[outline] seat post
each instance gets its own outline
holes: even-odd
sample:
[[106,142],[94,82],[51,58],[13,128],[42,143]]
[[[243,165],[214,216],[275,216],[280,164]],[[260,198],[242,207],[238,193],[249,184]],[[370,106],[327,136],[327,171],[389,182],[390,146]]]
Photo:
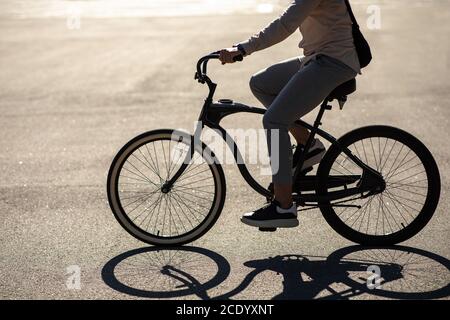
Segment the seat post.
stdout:
[[320,106],[320,109],[314,123],[313,128],[311,131],[306,144],[305,147],[305,151],[309,150],[312,144],[312,142],[317,131],[317,130],[322,123],[321,121],[323,117],[325,110],[331,110],[331,105],[328,105],[327,99],[325,99]]
[[292,181],[296,181],[296,179],[301,170],[301,168],[305,159],[305,156],[311,146],[316,133],[317,133],[317,130],[322,123],[321,122],[322,118],[324,114],[325,110],[331,110],[331,105],[328,105],[328,101],[329,100],[325,99],[320,106],[320,109],[317,116],[312,129],[311,128],[310,134],[305,145],[304,150],[300,156],[299,162],[298,163],[302,165],[297,166],[293,177],[295,179]]

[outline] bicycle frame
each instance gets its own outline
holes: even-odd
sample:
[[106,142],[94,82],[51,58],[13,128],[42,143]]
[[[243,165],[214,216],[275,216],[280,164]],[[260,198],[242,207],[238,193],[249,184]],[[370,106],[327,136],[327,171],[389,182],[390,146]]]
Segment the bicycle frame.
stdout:
[[[257,192],[266,197],[272,197],[272,193],[267,189],[263,187],[253,178],[243,160],[237,144],[224,128],[220,125],[220,121],[225,117],[232,114],[243,112],[263,115],[267,109],[249,106],[241,103],[236,103],[227,99],[223,99],[216,102],[212,102],[217,85],[206,74],[207,63],[209,59],[218,59],[218,54],[214,53],[200,59],[197,65],[197,72],[194,77],[201,83],[207,83],[209,90],[208,96],[205,100],[198,119],[200,125],[195,130],[194,137],[200,137],[202,131],[205,126],[219,131],[223,140],[228,144],[240,172],[245,181]],[[340,149],[350,159],[363,170],[363,174],[361,178],[362,183],[358,187],[347,188],[344,190],[328,192],[326,195],[308,194],[300,194],[294,195],[294,199],[300,204],[314,206],[317,204],[306,204],[306,202],[311,202],[320,203],[340,199],[354,195],[370,191],[372,194],[381,192],[383,188],[384,180],[378,172],[363,162],[357,157],[347,148],[342,146],[336,138],[319,128],[325,110],[330,110],[331,107],[325,99],[320,106],[319,112],[313,125],[311,125],[300,119],[295,121],[295,125],[302,126],[310,130],[310,135],[305,146],[305,151],[301,155],[293,178],[295,182],[303,165],[306,152],[311,146],[316,134],[322,137]],[[170,188],[181,175],[188,165],[189,161],[184,161],[182,165],[172,178],[165,184],[163,188]],[[186,157],[192,158],[194,151],[194,140]]]

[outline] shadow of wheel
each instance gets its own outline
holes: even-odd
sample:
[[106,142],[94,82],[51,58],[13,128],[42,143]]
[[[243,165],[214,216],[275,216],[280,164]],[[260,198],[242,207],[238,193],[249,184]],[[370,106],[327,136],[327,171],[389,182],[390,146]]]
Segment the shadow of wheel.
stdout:
[[220,255],[207,249],[189,246],[181,247],[144,247],[125,252],[109,260],[102,269],[102,277],[104,282],[113,289],[120,292],[138,297],[153,298],[170,298],[195,295],[202,299],[209,299],[207,291],[223,282],[228,276],[230,272],[230,266],[227,260]]
[[[405,246],[379,247],[363,247],[356,245],[338,250],[332,253],[327,260],[330,265],[338,266],[347,273],[347,277],[342,278],[345,284],[353,289],[379,296],[395,299],[433,299],[446,298],[450,296],[450,262],[446,258],[424,250]],[[380,271],[379,275],[368,272],[369,266],[377,266]],[[350,264],[356,265],[361,266],[355,269],[345,267]],[[378,288],[369,289],[368,284],[371,284]]]

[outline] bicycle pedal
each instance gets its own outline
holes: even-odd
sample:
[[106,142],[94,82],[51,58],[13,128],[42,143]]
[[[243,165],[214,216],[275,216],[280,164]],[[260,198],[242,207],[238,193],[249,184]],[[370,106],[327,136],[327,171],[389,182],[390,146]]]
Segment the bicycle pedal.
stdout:
[[268,228],[261,227],[260,226],[259,231],[264,232],[274,232],[278,229],[276,228],[272,228],[266,227]]

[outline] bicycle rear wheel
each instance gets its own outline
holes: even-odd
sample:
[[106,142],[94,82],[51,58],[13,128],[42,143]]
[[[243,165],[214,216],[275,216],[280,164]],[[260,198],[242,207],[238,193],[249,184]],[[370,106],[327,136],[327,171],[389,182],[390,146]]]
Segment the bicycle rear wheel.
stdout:
[[[357,196],[350,196],[341,200],[348,200],[345,204],[360,207],[340,207],[326,201],[320,203],[320,209],[323,215],[332,228],[341,235],[354,242],[367,245],[392,245],[406,240],[414,236],[428,223],[435,211],[440,197],[440,179],[438,167],[430,152],[420,141],[410,134],[397,128],[386,126],[368,126],[351,131],[338,140],[342,148],[347,148],[362,161],[374,169],[381,173],[386,183],[386,187],[383,192],[365,197]],[[332,145],[324,157],[318,169],[318,186],[316,192],[325,195],[329,192],[355,186],[359,180],[350,185],[334,187],[329,183],[330,177],[343,176],[362,176],[362,169],[351,160],[336,145]]]
[[125,230],[138,239],[150,244],[167,246],[184,244],[195,240],[203,235],[214,225],[222,210],[224,203],[226,190],[224,173],[214,154],[205,144],[196,143],[194,149],[194,153],[190,159],[188,166],[169,191],[161,187],[175,174],[185,160],[193,138],[191,135],[174,130],[164,129],[147,132],[131,140],[120,150],[113,161],[108,175],[107,188],[109,204],[116,218]]

